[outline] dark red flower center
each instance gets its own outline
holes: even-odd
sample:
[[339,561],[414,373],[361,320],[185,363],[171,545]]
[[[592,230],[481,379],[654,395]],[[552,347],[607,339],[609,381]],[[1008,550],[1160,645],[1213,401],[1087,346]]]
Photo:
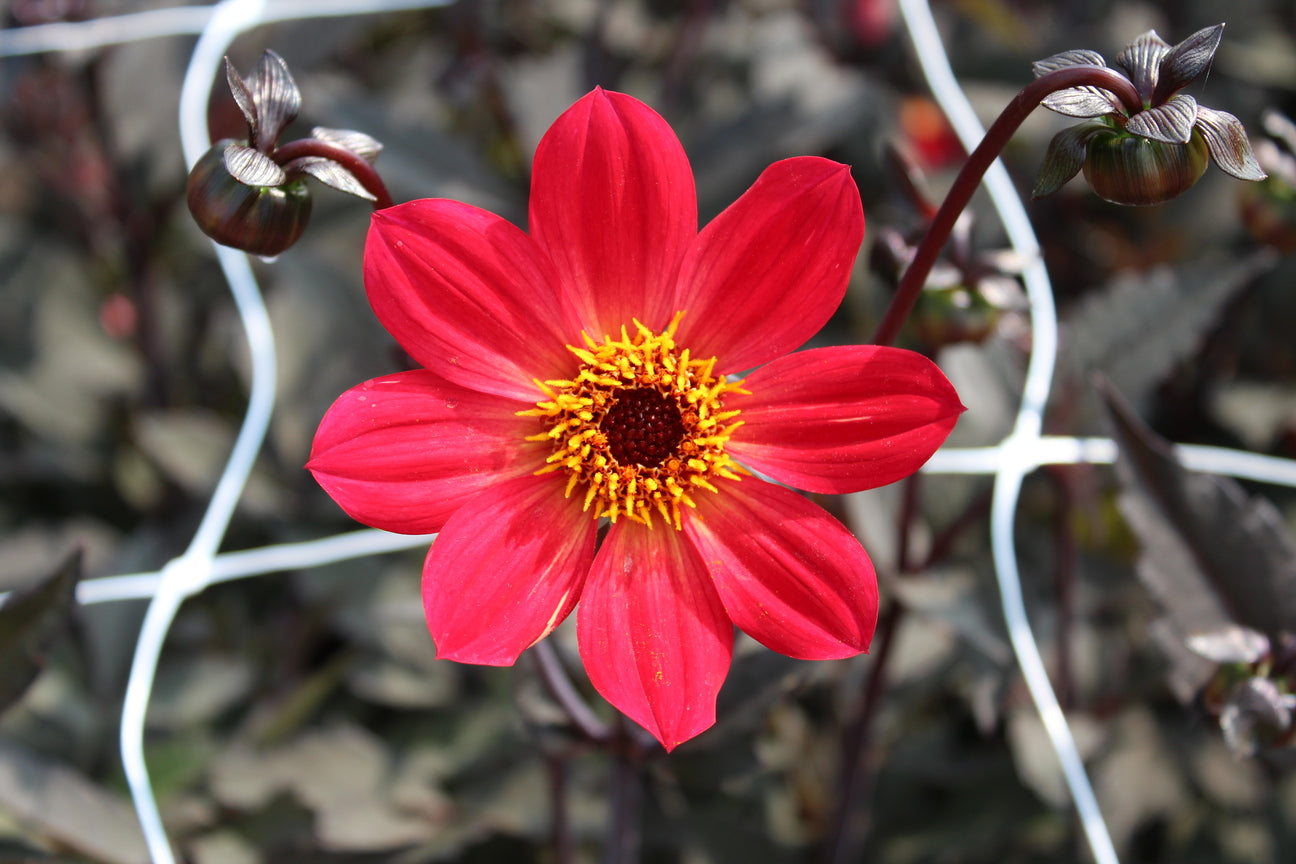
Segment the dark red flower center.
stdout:
[[600,425],[603,432],[607,435],[609,451],[615,460],[622,465],[637,464],[647,467],[656,467],[677,451],[684,438],[686,431],[678,405],[655,389],[637,388],[618,391],[615,402],[605,415]]

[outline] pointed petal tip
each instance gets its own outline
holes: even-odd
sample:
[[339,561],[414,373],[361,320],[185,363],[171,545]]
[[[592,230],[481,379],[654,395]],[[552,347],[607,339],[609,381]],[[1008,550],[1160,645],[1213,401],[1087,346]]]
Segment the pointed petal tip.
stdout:
[[609,703],[646,730],[669,751],[715,724],[717,696],[730,665],[734,630],[701,560],[683,535],[670,529],[651,531],[623,520],[612,527],[598,552],[577,611],[577,636],[582,659],[593,686]]
[[714,726],[716,722],[716,717],[713,710],[709,715],[697,719],[687,725],[667,730],[659,727],[650,728],[646,726],[642,727],[660,744],[666,753],[671,753],[681,746],[693,740]]
[[439,634],[430,632],[436,654],[435,659],[469,665],[500,667],[508,667],[515,664],[521,653],[516,651],[485,651],[472,644],[456,644],[451,641],[451,634]]
[[526,650],[553,631],[577,605],[593,557],[597,523],[581,510],[578,501],[563,497],[560,479],[550,476],[527,476],[496,484],[474,496],[471,507],[462,507],[450,516],[425,560],[421,586],[424,614],[439,657],[460,662],[494,666],[511,665]]
[[684,531],[707,565],[728,616],[738,628],[771,650],[800,660],[841,659],[857,655],[869,646],[877,625],[878,599],[876,571],[857,538],[827,512],[791,489],[756,480],[753,484],[725,481],[720,495],[705,500],[684,522]]

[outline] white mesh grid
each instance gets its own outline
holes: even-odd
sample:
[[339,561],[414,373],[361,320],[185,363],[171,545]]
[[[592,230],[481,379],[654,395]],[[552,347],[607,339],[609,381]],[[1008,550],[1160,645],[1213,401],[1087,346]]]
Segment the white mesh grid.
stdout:
[[[316,540],[223,554],[217,553],[265,433],[274,405],[275,356],[273,332],[247,258],[241,253],[215,246],[248,338],[253,370],[247,412],[234,448],[203,519],[186,552],[158,571],[87,580],[78,587],[78,600],[84,604],[146,598],[150,603],[138,639],[121,719],[121,757],[153,863],[173,864],[175,860],[159,816],[143,752],[143,724],[162,644],[180,603],[214,583],[427,545],[435,536],[404,536],[366,529]],[[1111,463],[1116,449],[1109,439],[1042,436],[1040,430],[1057,352],[1057,322],[1048,278],[1029,221],[1003,166],[997,161],[985,177],[991,198],[1014,248],[1028,264],[1023,275],[1030,304],[1033,350],[1013,432],[996,447],[944,448],[922,469],[928,473],[993,475],[995,487],[991,513],[992,549],[1008,631],[1023,674],[1061,764],[1096,862],[1103,864],[1118,862],[1108,831],[1045,670],[1024,609],[1011,526],[1023,477],[1042,464]],[[0,31],[0,57],[84,49],[143,39],[199,33],[181,94],[180,129],[188,165],[207,149],[206,98],[228,46],[239,34],[264,23],[299,18],[368,14],[445,5],[450,0],[225,0],[214,5],[167,8],[83,22],[45,25]],[[984,133],[955,80],[925,0],[900,0],[901,10],[934,95],[969,151]],[[1175,452],[1190,469],[1296,487],[1296,462],[1223,448],[1180,446]]]

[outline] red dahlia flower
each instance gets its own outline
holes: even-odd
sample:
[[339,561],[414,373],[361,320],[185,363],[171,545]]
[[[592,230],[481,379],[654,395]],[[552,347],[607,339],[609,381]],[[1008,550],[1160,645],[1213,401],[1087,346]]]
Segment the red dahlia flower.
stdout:
[[[963,409],[951,385],[931,361],[911,352],[870,345],[793,352],[826,322],[842,299],[863,234],[861,199],[846,167],[818,157],[774,163],[738,201],[698,232],[694,181],[682,146],[662,117],[630,96],[596,89],[556,119],[534,157],[529,235],[493,213],[451,200],[420,200],[375,212],[365,254],[365,284],[374,313],[423,369],[374,378],[342,395],[320,423],[308,468],[343,509],[363,523],[400,533],[441,532],[425,562],[422,597],[439,657],[470,663],[508,666],[576,609],[579,649],[592,683],[607,700],[671,748],[714,724],[716,696],[730,665],[734,624],[775,651],[799,658],[836,659],[867,650],[876,623],[878,586],[869,559],[853,535],[813,502],[754,473],[813,492],[844,493],[886,484],[914,472],[946,438]],[[728,376],[757,367],[741,381]]]

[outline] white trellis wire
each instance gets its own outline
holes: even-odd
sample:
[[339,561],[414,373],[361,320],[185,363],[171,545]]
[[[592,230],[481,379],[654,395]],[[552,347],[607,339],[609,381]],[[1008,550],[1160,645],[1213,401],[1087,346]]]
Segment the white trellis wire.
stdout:
[[[89,579],[78,586],[78,602],[89,604],[129,599],[149,599],[128,683],[121,721],[121,753],[130,790],[154,864],[174,864],[174,857],[161,822],[143,754],[143,723],[164,638],[182,601],[218,582],[418,547],[435,538],[362,530],[316,540],[217,554],[265,433],[274,404],[275,350],[270,322],[246,256],[217,245],[216,250],[248,339],[253,370],[247,414],[206,513],[186,551],[159,571]],[[1117,450],[1110,439],[1040,435],[1057,349],[1057,321],[1048,276],[1026,213],[1001,163],[996,161],[984,180],[1014,249],[1028,262],[1023,274],[1030,305],[1034,344],[1013,432],[997,446],[941,449],[923,469],[926,473],[987,474],[995,477],[990,529],[992,550],[1009,635],[1024,677],[1056,751],[1097,864],[1118,864],[1114,847],[1068,727],[1049,682],[1025,612],[1011,527],[1023,478],[1032,470],[1046,464],[1111,463]],[[300,18],[353,15],[444,5],[451,0],[223,0],[215,5],[167,8],[82,22],[51,24],[0,31],[0,57],[55,51],[72,51],[157,37],[199,34],[181,92],[180,127],[187,165],[192,165],[207,148],[206,97],[226,49],[238,35],[261,24]],[[985,132],[955,80],[926,0],[900,0],[900,8],[932,92],[969,152]],[[1296,487],[1296,462],[1221,448],[1180,445],[1176,454],[1191,469]]]
[[[983,179],[1011,244],[1025,264],[1022,275],[1031,311],[1032,345],[1020,405],[1012,431],[996,449],[990,523],[992,553],[1008,635],[1020,669],[1056,753],[1096,864],[1118,864],[1118,857],[1067,721],[1052,687],[1026,613],[1014,545],[1013,522],[1023,478],[1038,466],[1037,451],[1058,348],[1058,325],[1050,280],[1032,226],[1002,161],[996,159]],[[900,8],[924,74],[935,97],[969,154],[978,145],[985,131],[954,76],[926,0],[901,0]]]

